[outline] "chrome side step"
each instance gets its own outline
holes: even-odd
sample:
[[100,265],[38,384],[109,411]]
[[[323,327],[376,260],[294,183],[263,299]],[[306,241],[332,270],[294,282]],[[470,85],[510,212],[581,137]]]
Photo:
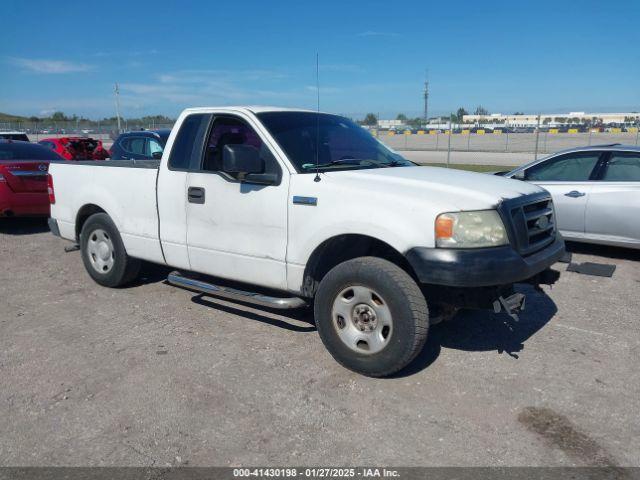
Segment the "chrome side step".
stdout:
[[171,272],[167,278],[167,282],[172,285],[213,296],[231,300],[249,303],[256,305],[279,309],[288,309],[299,308],[307,305],[306,301],[298,297],[276,297],[224,287],[186,277],[178,272]]

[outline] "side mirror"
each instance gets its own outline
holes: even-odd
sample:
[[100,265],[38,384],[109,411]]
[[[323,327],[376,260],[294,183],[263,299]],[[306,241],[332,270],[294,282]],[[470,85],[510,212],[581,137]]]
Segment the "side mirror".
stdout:
[[526,178],[526,172],[525,170],[521,170],[512,176],[512,178],[520,180],[525,180]]
[[241,179],[250,174],[259,174],[264,172],[265,164],[264,160],[260,156],[258,149],[249,145],[226,145],[223,149],[222,161],[223,171]]
[[162,157],[162,152],[160,151],[156,151],[152,153],[152,158],[155,159],[161,159]]

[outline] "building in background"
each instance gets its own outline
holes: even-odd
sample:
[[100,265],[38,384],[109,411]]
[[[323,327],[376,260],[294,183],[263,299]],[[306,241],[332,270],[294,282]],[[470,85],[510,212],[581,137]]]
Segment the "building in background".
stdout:
[[[636,112],[618,113],[598,113],[576,112],[571,112],[567,113],[554,113],[540,114],[540,124],[551,126],[575,124],[591,124],[595,125],[602,124],[635,124],[640,122],[640,113]],[[463,122],[471,124],[502,124],[515,127],[532,127],[537,125],[538,121],[538,114],[523,114],[505,115],[498,113],[486,115],[463,115]]]
[[378,120],[377,125],[378,128],[383,129],[387,129],[400,128],[404,126],[404,122],[401,120],[396,119],[392,120]]

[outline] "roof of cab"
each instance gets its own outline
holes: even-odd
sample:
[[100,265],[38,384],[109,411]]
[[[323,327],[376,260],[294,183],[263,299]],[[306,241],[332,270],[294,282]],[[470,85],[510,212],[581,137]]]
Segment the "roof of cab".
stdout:
[[185,113],[191,113],[200,112],[204,113],[212,111],[232,111],[257,114],[261,113],[270,112],[310,112],[315,113],[315,111],[306,109],[271,106],[250,105],[248,106],[221,106],[199,107],[189,108],[185,109]]

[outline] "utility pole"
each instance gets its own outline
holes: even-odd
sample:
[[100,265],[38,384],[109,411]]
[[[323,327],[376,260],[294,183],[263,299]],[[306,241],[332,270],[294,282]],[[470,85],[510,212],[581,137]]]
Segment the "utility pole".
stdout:
[[428,103],[429,91],[428,86],[429,88],[428,75],[428,69],[425,73],[424,94],[423,93],[424,99],[424,119],[425,125],[427,124],[428,120]]
[[120,110],[119,99],[119,90],[118,83],[115,83],[115,98],[116,110],[117,122],[118,134],[122,133],[121,132]]

